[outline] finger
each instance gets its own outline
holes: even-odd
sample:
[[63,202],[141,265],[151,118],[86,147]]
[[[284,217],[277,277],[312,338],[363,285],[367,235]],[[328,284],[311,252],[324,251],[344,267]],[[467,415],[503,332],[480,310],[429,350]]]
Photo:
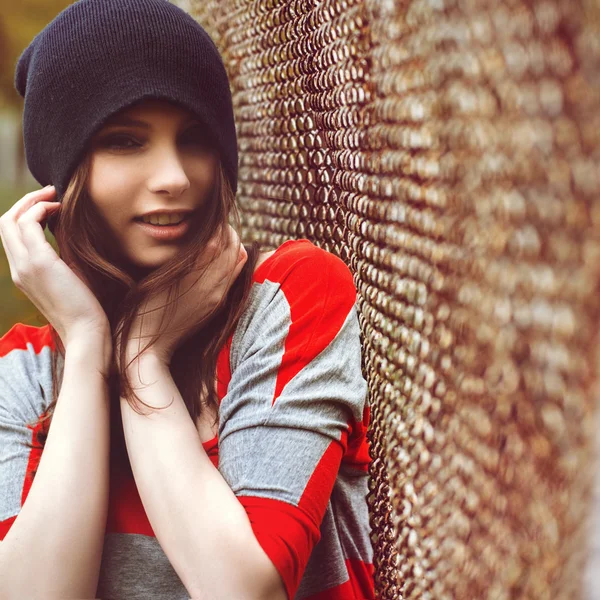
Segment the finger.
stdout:
[[221,250],[225,252],[238,252],[239,250],[240,240],[238,235],[234,228],[228,224],[223,227],[222,231],[221,242]]
[[42,227],[41,222],[47,219],[49,215],[56,213],[60,207],[60,203],[44,202],[39,202],[18,219],[18,225],[20,229],[23,242],[30,254],[32,253],[45,251],[50,245],[47,241]]
[[[30,217],[30,213],[35,213],[36,209],[40,212],[38,208],[41,204],[37,204],[20,218],[16,224],[11,220],[2,219],[0,223],[0,234],[7,258],[9,264],[9,268],[12,280],[16,283],[18,282],[18,273],[30,259],[30,252],[41,252],[39,244],[28,244],[27,239],[27,232],[22,229],[22,221],[28,219],[35,218],[35,214]],[[43,232],[38,224],[36,226],[39,230],[44,241],[47,245]],[[42,209],[42,214],[46,214],[46,209]],[[52,206],[54,203],[44,203]]]
[[10,273],[12,281],[16,281],[16,270],[14,264],[15,259],[14,254],[11,250],[5,238],[5,234],[3,230],[1,223],[0,225],[0,238],[2,242],[9,266]]
[[[223,275],[218,283],[222,284],[226,281],[227,282],[226,287],[229,288],[238,276],[246,263],[248,256],[244,247],[241,243],[236,253],[232,252],[229,252],[227,258],[227,262],[222,271]],[[234,246],[233,250],[235,250]]]
[[209,269],[212,275],[210,275],[215,283],[220,283],[228,278],[235,267],[239,256],[239,237],[233,228],[226,224],[219,227],[209,241],[200,261],[203,268]]
[[242,244],[238,261],[234,269],[233,276],[233,280],[237,279],[237,278],[246,264],[248,257],[247,252]]
[[18,218],[38,202],[43,201],[49,201],[55,196],[56,192],[54,186],[50,186],[26,194],[20,199],[5,213],[6,217],[16,222]]
[[228,250],[235,246],[237,246],[239,242],[239,237],[235,229],[229,224],[224,224],[220,229],[219,236],[220,234],[220,241],[222,250]]
[[0,220],[0,232],[2,237],[2,241],[9,264],[11,268],[11,275],[14,281],[14,274],[13,269],[27,261],[28,257],[27,251],[22,241],[20,230],[16,222],[11,219],[6,218],[4,214]]
[[223,265],[227,263],[228,255],[230,248],[230,241],[229,225],[219,225],[215,232],[208,242],[204,252],[202,254],[201,264],[207,268],[218,268],[222,269]]
[[247,253],[236,230],[232,228],[232,254],[234,257],[234,266],[237,266],[242,259],[244,263],[247,258]]
[[224,274],[224,278],[228,276],[235,267],[239,259],[241,243],[236,231],[231,226],[227,226],[224,235],[225,235],[224,246],[221,253],[218,258],[219,265],[221,270]]
[[55,194],[55,189],[52,185],[26,194],[13,205],[7,212],[3,214],[0,220],[3,224],[2,229],[2,240],[10,263],[11,260],[13,264],[27,258],[24,248],[21,247],[19,230],[16,226],[17,219],[38,202],[51,199]]
[[237,254],[239,252],[240,244],[241,246],[241,241],[239,235],[235,229],[230,225],[228,226],[229,232],[228,230],[229,238],[229,244],[233,247],[235,248]]
[[210,263],[222,252],[223,248],[223,229],[220,224],[207,243],[203,253],[204,260],[209,263]]

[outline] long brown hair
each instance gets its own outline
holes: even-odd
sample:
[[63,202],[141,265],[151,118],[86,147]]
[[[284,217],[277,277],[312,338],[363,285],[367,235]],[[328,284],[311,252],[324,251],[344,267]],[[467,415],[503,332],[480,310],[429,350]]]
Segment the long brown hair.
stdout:
[[[166,292],[168,300],[160,331],[143,350],[151,346],[167,328],[171,316],[175,311],[182,278],[196,268],[208,242],[218,228],[231,223],[239,231],[240,219],[234,193],[219,161],[217,166],[214,186],[203,209],[192,215],[191,229],[196,232],[189,244],[174,258],[137,281],[132,277],[118,254],[100,215],[87,194],[90,159],[89,153],[75,171],[62,200],[62,207],[55,222],[48,221],[57,243],[61,259],[85,282],[98,299],[108,318],[115,349],[117,336],[127,340],[136,313],[151,294]],[[196,420],[205,407],[213,410],[217,416],[213,426],[218,422],[218,401],[215,380],[218,354],[233,332],[245,306],[260,249],[256,243],[247,249],[248,259],[243,269],[219,307],[199,329],[181,343],[173,354],[169,368],[192,419]],[[133,409],[140,414],[139,404],[149,407],[135,393],[126,375],[125,345],[122,345],[120,356],[113,354],[109,372],[104,374],[108,383],[111,406],[111,460],[130,470],[124,441],[120,416],[120,397],[124,397]],[[54,349],[51,362],[53,390],[51,403],[37,422],[37,447],[44,446],[58,398],[62,376],[59,367],[64,364],[65,348],[55,329],[49,325]]]

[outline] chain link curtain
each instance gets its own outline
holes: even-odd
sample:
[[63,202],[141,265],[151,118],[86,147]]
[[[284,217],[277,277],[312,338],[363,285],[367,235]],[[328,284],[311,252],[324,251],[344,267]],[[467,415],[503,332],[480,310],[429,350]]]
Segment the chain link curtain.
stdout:
[[244,216],[244,239],[273,248],[289,238],[307,238],[340,257],[350,266],[356,282],[372,423],[369,435],[373,458],[369,498],[377,595],[381,600],[582,599],[582,575],[588,550],[588,522],[594,465],[596,347],[600,258],[600,4],[595,0],[190,0],[176,2],[206,27],[221,51],[231,79],[240,150],[239,202]]

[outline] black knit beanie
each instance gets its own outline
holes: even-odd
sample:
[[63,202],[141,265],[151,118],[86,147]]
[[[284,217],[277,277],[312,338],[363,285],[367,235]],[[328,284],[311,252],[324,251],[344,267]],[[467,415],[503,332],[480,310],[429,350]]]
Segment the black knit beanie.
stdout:
[[16,66],[15,87],[24,98],[23,133],[27,163],[32,174],[41,185],[54,185],[57,191],[56,201],[61,201],[71,176],[86,151],[89,139],[112,114],[146,97],[168,99],[192,111],[204,123],[217,146],[224,168],[233,190],[237,191],[237,143],[229,81],[221,58],[215,45],[203,28],[186,12],[166,0],[79,0],[65,9],[39,33],[21,55]]

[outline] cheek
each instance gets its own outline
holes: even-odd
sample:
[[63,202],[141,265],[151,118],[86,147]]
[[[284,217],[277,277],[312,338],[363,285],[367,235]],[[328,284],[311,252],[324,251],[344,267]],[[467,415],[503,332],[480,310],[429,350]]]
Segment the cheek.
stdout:
[[193,179],[199,187],[205,189],[211,187],[213,184],[217,175],[217,157],[213,154],[191,163],[190,168],[190,172],[193,173]]
[[131,217],[129,216],[127,198],[133,198],[133,182],[131,177],[113,161],[97,159],[92,161],[90,175],[88,179],[88,192],[91,200],[96,208],[113,228],[122,227]]

